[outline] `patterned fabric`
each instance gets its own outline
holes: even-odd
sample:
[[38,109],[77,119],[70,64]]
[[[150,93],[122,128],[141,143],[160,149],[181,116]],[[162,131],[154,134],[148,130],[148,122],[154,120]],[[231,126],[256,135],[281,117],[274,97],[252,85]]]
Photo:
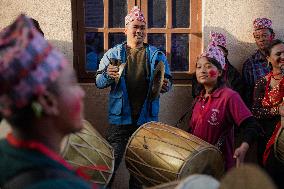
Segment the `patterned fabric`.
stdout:
[[211,41],[210,43],[217,46],[221,46],[226,48],[227,43],[226,42],[226,37],[221,33],[210,31],[210,37]]
[[[258,139],[257,154],[258,161],[261,165],[263,161],[263,155],[266,148],[267,143],[272,135],[276,124],[280,121],[281,118],[276,108],[272,106],[263,106],[263,100],[267,92],[266,89],[268,84],[266,77],[263,77],[257,81],[255,85],[253,96],[253,103],[251,109],[254,116],[257,120],[261,126],[263,133]],[[268,92],[271,90],[270,87]]]
[[268,28],[272,28],[272,21],[270,19],[266,18],[258,18],[254,20],[253,24],[254,30],[264,29]]
[[[268,77],[268,79],[265,90],[265,95],[262,101],[262,105],[265,107],[274,107],[278,108],[278,106],[282,101],[283,96],[283,91],[284,79],[282,78],[280,82],[276,86],[272,87],[270,87],[271,78],[275,76],[272,72],[270,72],[267,77]],[[275,75],[279,75],[281,74],[277,74]],[[281,90],[282,92],[280,92],[280,88]]]
[[256,81],[270,72],[270,68],[268,64],[267,60],[260,50],[257,50],[251,57],[247,59],[243,65],[242,72],[243,79],[246,89],[246,94],[245,101],[249,108],[250,107],[251,107],[253,100],[253,92]]
[[52,47],[43,37],[33,25],[31,19],[24,15],[20,15],[15,22],[0,32],[0,108],[0,112],[7,117],[11,114],[14,108],[21,108],[28,104],[32,97],[43,93],[49,83],[56,80],[60,73],[67,63],[67,62],[63,55]]
[[126,25],[131,22],[135,20],[136,20],[146,23],[145,18],[142,11],[140,10],[138,6],[134,6],[130,12],[125,18],[125,25]]
[[206,50],[206,51],[201,54],[201,57],[207,57],[212,58],[218,61],[221,65],[222,69],[224,69],[226,64],[226,62],[223,51],[220,48],[213,44],[209,44]]

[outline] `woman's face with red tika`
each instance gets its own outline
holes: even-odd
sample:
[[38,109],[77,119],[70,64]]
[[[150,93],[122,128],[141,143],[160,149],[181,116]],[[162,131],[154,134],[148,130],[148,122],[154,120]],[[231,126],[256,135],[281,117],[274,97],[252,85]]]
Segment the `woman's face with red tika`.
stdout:
[[222,73],[215,65],[208,61],[209,60],[205,57],[200,57],[202,58],[199,58],[196,64],[196,77],[199,84],[210,86],[215,86],[217,82],[219,75],[220,77]]

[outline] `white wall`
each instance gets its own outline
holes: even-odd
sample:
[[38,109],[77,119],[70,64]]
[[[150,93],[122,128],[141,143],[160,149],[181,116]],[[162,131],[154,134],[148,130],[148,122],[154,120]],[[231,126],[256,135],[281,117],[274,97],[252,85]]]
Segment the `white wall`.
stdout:
[[51,43],[62,51],[66,56],[70,62],[72,62],[73,52],[72,40],[71,13],[71,0],[0,0],[0,29],[5,27],[11,23],[20,13],[24,13],[31,17],[35,18],[39,22],[42,29],[45,34],[46,39],[48,39]]

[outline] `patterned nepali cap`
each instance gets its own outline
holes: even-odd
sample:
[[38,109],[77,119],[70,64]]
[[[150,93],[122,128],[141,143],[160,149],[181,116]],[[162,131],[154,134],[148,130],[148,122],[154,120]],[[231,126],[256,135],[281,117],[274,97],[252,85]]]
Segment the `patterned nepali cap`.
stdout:
[[56,80],[62,70],[68,63],[61,53],[54,49],[43,37],[34,26],[30,18],[24,15],[20,15],[15,22],[1,31],[0,32],[0,112],[6,117],[10,116],[15,108],[21,108],[29,104],[32,97],[42,94],[50,83]]
[[253,24],[254,30],[264,29],[268,28],[272,29],[272,21],[270,19],[266,18],[258,18],[254,20]]
[[210,31],[210,37],[211,41],[210,43],[216,46],[221,46],[226,48],[227,43],[226,42],[226,37],[221,33]]
[[213,44],[209,44],[205,52],[202,53],[200,57],[205,57],[212,58],[218,61],[220,64],[223,70],[225,67],[226,63],[223,51],[216,45]]
[[126,25],[131,22],[135,20],[141,21],[145,23],[146,23],[145,18],[142,11],[140,10],[138,6],[134,6],[130,12],[125,18],[125,25]]

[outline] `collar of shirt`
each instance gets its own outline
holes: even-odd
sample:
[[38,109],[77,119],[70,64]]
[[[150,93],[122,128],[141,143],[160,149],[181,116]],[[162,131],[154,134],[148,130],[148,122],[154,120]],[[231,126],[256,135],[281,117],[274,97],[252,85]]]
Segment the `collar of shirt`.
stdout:
[[[216,89],[215,89],[211,95],[210,93],[210,98],[219,98],[221,94],[222,90],[224,87],[220,87]],[[197,98],[199,101],[204,100],[204,98],[205,90],[203,90]]]
[[264,54],[258,49],[257,49],[255,53],[255,59],[262,61],[267,61],[267,60]]

